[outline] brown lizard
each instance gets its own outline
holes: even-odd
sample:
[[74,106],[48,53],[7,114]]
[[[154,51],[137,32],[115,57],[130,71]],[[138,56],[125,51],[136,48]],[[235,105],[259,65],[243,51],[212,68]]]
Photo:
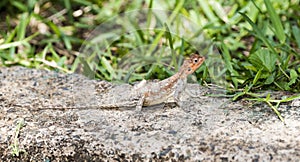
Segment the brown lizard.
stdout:
[[172,76],[166,79],[159,82],[150,82],[148,83],[144,80],[140,83],[138,85],[134,86],[134,91],[136,91],[140,97],[140,98],[136,106],[137,110],[141,110],[142,106],[149,106],[158,104],[162,103],[166,101],[171,97],[173,97],[175,101],[178,106],[181,106],[179,99],[181,94],[185,89],[187,82],[187,76],[191,74],[200,67],[200,65],[204,62],[205,58],[200,56],[196,54],[192,54],[189,58],[185,60],[183,64],[180,68],[178,72]]

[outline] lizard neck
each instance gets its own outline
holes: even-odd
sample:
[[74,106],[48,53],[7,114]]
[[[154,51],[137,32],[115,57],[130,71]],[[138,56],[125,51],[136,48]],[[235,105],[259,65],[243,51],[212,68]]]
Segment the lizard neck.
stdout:
[[163,85],[161,85],[162,87],[162,89],[169,90],[174,89],[172,88],[176,86],[178,81],[181,80],[185,82],[186,82],[186,79],[187,75],[185,73],[185,69],[183,68],[182,67],[179,71],[172,76],[162,81]]

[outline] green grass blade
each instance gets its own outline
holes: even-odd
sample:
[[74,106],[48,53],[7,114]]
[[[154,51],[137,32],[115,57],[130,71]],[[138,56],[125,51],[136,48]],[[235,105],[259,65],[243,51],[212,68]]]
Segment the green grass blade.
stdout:
[[273,110],[281,121],[284,123],[284,120],[280,113],[277,109],[277,108],[272,105],[267,99],[266,102]]
[[71,50],[72,49],[72,45],[71,41],[68,36],[64,35],[62,35],[62,39],[64,43],[64,44],[68,50]]
[[9,35],[8,33],[8,36],[5,41],[4,44],[8,43],[12,41],[13,41],[13,39],[15,36],[17,32],[17,28],[16,28],[13,30],[12,31]]
[[[274,48],[269,41],[261,31],[261,29],[259,29],[255,23],[245,14],[240,12],[240,13],[252,27],[255,32],[256,33],[258,38],[261,39],[272,52],[277,54],[276,50]],[[279,58],[279,55],[276,56]]]
[[[231,76],[238,76],[237,72],[234,70],[231,62],[231,57],[229,51],[229,50],[225,44],[223,42],[221,46],[222,48],[222,53],[225,63],[226,67],[229,71]],[[237,81],[236,77],[233,77],[231,78],[233,82],[235,87],[239,86],[238,85],[238,79]]]
[[254,79],[253,78],[253,83],[251,84],[255,85],[260,77],[262,73],[263,68],[261,68],[257,73]]
[[230,21],[229,20],[227,16],[227,14],[224,7],[222,6],[221,2],[217,2],[216,0],[210,0],[210,3],[213,7],[214,12],[218,15],[216,16],[220,16],[218,17],[226,23]]
[[279,102],[288,102],[298,99],[300,99],[300,94],[297,95],[293,96],[292,96],[284,99]]
[[275,30],[275,34],[282,44],[283,43],[284,43],[286,39],[286,38],[283,27],[278,14],[276,13],[274,8],[271,3],[270,0],[264,0],[267,10],[268,13],[272,22],[273,26]]
[[293,37],[294,35],[298,48],[300,48],[300,30],[298,26],[293,26],[292,29]]
[[180,10],[181,10],[183,6],[185,1],[184,0],[180,0],[177,4],[171,15],[169,17],[167,21],[167,24],[171,24],[172,21],[173,23],[173,21],[178,14]]
[[26,28],[29,22],[30,18],[31,17],[27,14],[29,13],[25,13],[21,15],[21,17],[19,25],[16,27],[18,28],[17,35],[17,40],[23,40],[25,38],[26,32]]
[[69,21],[73,22],[73,18],[72,13],[73,12],[72,9],[71,5],[70,0],[64,0],[64,4],[66,8],[68,11],[68,17]]
[[20,10],[24,12],[28,11],[27,10],[27,7],[25,3],[23,3],[20,1],[19,1],[13,0],[15,1],[11,1],[11,4]]
[[[152,18],[153,14],[152,8],[153,2],[153,0],[150,0],[150,2],[147,14],[147,27],[150,28]],[[149,32],[147,32],[147,35],[149,35]]]
[[207,0],[198,0],[198,2],[205,15],[207,16],[211,23],[212,22],[216,22],[218,19],[214,14],[209,5]]
[[26,44],[27,43],[39,34],[40,33],[36,33],[20,41],[16,41],[11,43],[1,44],[0,46],[0,50],[7,49],[13,47],[15,47]]
[[114,69],[111,65],[109,61],[104,57],[101,58],[101,63],[104,68],[110,73],[110,79],[116,78],[116,74]]
[[[172,63],[174,63],[174,65],[175,65],[177,64],[175,51],[174,50],[173,41],[172,37],[171,32],[169,29],[168,25],[165,23],[164,25],[167,31],[166,32],[166,38],[167,38],[171,49],[172,57]],[[176,71],[178,71],[178,67],[176,65],[175,68]]]

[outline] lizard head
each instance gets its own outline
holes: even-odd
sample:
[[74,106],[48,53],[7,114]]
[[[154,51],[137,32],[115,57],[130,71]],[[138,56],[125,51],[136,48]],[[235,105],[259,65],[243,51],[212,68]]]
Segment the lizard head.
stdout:
[[182,66],[182,67],[187,75],[191,74],[198,69],[205,60],[205,57],[199,56],[201,55],[193,54],[189,57],[189,58],[185,60]]

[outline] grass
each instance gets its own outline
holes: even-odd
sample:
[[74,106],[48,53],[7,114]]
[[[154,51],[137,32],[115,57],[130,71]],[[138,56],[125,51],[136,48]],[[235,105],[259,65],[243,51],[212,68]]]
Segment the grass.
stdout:
[[2,66],[12,66],[19,65],[28,67],[55,70],[70,73],[77,71],[81,67],[87,76],[115,82],[133,82],[143,79],[163,79],[173,74],[182,63],[183,57],[191,53],[198,52],[207,57],[206,65],[202,67],[195,73],[199,84],[210,83],[225,85],[229,96],[234,100],[245,98],[267,103],[282,120],[283,119],[277,110],[278,104],[300,98],[296,95],[278,100],[273,104],[272,94],[265,98],[260,96],[258,92],[264,90],[287,91],[294,93],[299,93],[300,87],[299,77],[300,69],[299,59],[300,37],[299,21],[300,9],[299,0],[287,1],[268,0],[246,1],[205,0],[191,1],[175,0],[160,2],[152,0],[144,1],[136,0],[129,2],[118,0],[95,1],[85,0],[65,0],[57,1],[27,0],[25,4],[20,0],[11,1],[5,0],[0,3],[2,15],[0,38],[0,57]]
[[19,144],[19,139],[20,131],[22,128],[22,126],[23,128],[25,123],[24,119],[19,119],[21,120],[18,120],[14,136],[13,141],[14,142],[10,145],[11,153],[12,156],[17,156],[18,158],[21,153],[25,153],[27,152],[23,149],[20,149]]

